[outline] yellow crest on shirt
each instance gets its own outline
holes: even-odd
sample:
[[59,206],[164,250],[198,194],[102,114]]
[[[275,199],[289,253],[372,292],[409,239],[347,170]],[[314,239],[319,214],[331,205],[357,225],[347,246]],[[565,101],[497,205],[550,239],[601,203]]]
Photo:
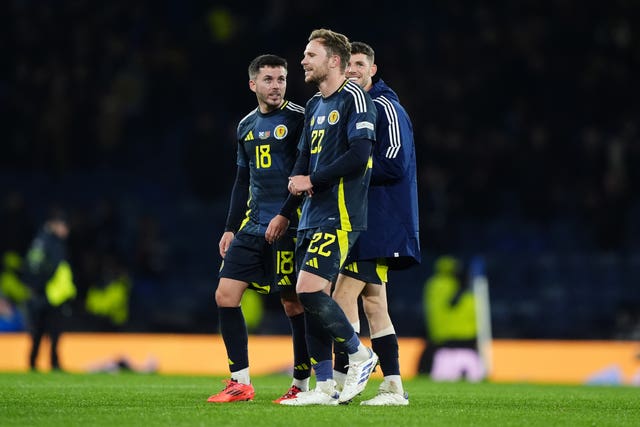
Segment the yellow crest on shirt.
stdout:
[[283,124],[277,125],[274,131],[274,137],[279,140],[285,138],[288,133],[288,128]]
[[336,110],[332,110],[329,114],[328,119],[327,119],[329,124],[331,125],[336,124],[339,120],[340,119],[340,115],[338,111]]

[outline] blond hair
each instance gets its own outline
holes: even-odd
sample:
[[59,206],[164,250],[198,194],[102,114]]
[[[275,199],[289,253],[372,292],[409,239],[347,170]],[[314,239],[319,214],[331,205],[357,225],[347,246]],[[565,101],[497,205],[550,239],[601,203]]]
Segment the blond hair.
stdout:
[[340,68],[343,73],[345,70],[351,55],[351,45],[347,36],[328,29],[321,28],[312,31],[309,37],[308,41],[317,40],[324,46],[328,56],[336,55],[339,56],[341,63]]

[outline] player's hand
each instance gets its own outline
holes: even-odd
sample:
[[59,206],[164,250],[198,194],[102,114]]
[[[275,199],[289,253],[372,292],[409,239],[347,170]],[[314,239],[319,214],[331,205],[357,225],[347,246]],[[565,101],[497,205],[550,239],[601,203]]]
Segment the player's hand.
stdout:
[[304,193],[311,197],[313,194],[313,190],[312,192],[313,185],[310,180],[310,176],[306,175],[297,175],[289,178],[289,182],[288,189],[291,194],[298,196],[302,195]]
[[231,243],[234,238],[234,233],[230,231],[228,231],[223,234],[219,243],[219,252],[222,258],[224,259],[226,255],[226,253]]
[[269,224],[265,233],[265,238],[268,243],[271,244],[280,238],[285,233],[288,228],[289,224],[289,220],[285,216],[278,214],[271,220]]

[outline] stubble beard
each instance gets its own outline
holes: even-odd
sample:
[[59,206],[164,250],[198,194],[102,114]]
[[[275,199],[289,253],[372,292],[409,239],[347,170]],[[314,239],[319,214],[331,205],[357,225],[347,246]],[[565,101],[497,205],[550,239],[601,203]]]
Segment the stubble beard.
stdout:
[[316,86],[320,86],[323,82],[327,80],[328,74],[329,73],[323,73],[325,74],[321,75],[312,74],[306,82],[307,83],[311,84],[315,84]]

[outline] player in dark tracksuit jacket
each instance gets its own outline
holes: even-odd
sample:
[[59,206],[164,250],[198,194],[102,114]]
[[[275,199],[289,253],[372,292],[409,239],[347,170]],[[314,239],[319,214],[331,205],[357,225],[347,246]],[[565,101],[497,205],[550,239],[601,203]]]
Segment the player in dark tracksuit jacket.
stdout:
[[[374,78],[374,83],[369,92],[378,110],[377,129],[377,141],[374,145],[372,174],[368,195],[368,219],[367,232],[362,233],[350,253],[350,260],[360,260],[386,258],[389,269],[394,270],[403,269],[420,262],[421,258],[419,239],[419,224],[416,161],[412,125],[408,115],[400,103],[397,94],[381,79]],[[389,124],[392,119],[395,124]]]
[[[355,329],[359,329],[357,297],[362,294],[364,308],[369,324],[373,349],[379,356],[384,379],[377,396],[361,403],[365,405],[408,405],[408,399],[403,390],[400,374],[397,336],[388,313],[386,293],[387,271],[407,268],[420,262],[419,228],[416,159],[412,124],[396,93],[382,80],[374,77],[377,70],[372,47],[360,42],[353,42],[351,59],[346,75],[369,92],[377,109],[376,141],[374,145],[372,175],[368,195],[368,226],[352,249],[338,279],[333,296],[345,312]],[[344,371],[344,355],[336,354],[334,378],[339,381]]]

